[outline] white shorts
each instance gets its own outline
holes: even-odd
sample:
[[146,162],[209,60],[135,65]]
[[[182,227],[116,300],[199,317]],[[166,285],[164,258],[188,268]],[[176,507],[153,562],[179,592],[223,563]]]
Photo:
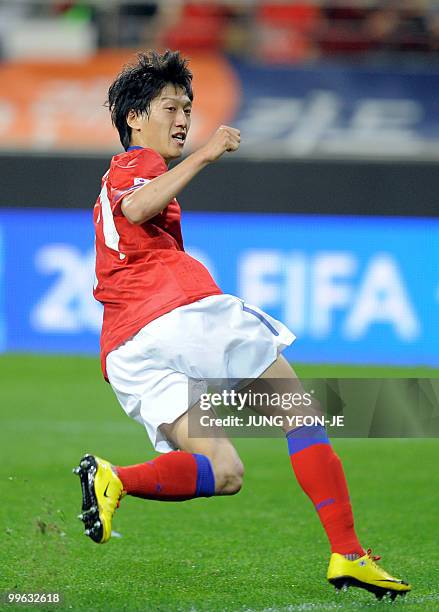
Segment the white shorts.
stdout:
[[175,449],[159,429],[161,424],[173,422],[189,409],[188,379],[193,378],[200,380],[209,379],[253,379],[259,377],[276,359],[279,353],[293,342],[295,337],[288,328],[256,307],[247,304],[235,296],[223,294],[211,296],[173,310],[149,323],[134,336],[109,354],[106,361],[108,378],[117,397],[127,415],[144,425],[155,449],[160,452],[168,452]]

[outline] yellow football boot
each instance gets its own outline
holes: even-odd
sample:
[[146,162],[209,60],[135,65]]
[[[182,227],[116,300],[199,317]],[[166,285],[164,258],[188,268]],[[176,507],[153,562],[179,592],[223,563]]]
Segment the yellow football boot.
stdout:
[[73,472],[80,476],[82,495],[82,512],[78,517],[85,524],[85,535],[89,536],[95,543],[105,543],[110,539],[112,532],[112,518],[121,498],[124,494],[122,482],[113,470],[110,463],[96,456],[87,454],[82,457],[79,467],[74,468]]
[[376,563],[381,557],[371,555],[370,548],[365,555],[353,561],[347,559],[342,555],[334,552],[331,556],[327,574],[327,578],[330,583],[334,585],[337,590],[346,590],[349,586],[353,586],[365,589],[375,594],[378,599],[388,596],[393,600],[399,595],[404,595],[411,590],[411,586],[407,583],[390,575]]

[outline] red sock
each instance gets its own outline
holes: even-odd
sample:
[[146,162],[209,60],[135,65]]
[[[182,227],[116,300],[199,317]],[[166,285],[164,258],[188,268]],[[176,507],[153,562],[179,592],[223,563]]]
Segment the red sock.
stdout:
[[145,463],[124,467],[116,467],[117,473],[128,495],[149,499],[165,501],[181,501],[197,497],[209,497],[215,494],[215,482],[211,464],[207,456],[179,451],[172,451]]
[[342,554],[355,554],[363,555],[364,551],[355,532],[354,523],[347,485],[341,462],[329,443],[325,429],[319,426],[303,427],[290,431],[287,435],[290,455],[292,466],[299,484],[314,504],[327,535],[331,546],[331,552],[336,552]]

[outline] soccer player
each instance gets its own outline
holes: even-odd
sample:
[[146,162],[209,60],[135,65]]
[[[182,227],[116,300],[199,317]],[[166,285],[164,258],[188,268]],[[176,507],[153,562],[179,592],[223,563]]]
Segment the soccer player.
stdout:
[[[136,65],[125,67],[110,87],[108,99],[112,120],[119,133],[124,152],[113,157],[94,210],[96,237],[96,282],[93,294],[104,306],[101,348],[102,370],[126,413],[145,427],[155,449],[163,454],[137,465],[118,466],[91,454],[84,455],[75,471],[80,477],[82,489],[82,515],[86,535],[99,544],[111,538],[113,515],[122,496],[130,495],[152,500],[181,501],[199,497],[236,494],[241,488],[244,467],[232,443],[219,427],[211,427],[212,436],[189,435],[188,379],[265,379],[272,389],[287,385],[291,393],[302,389],[292,369],[280,353],[295,337],[282,323],[233,295],[224,295],[204,266],[184,251],[177,195],[204,167],[240,147],[240,131],[221,125],[206,144],[168,171],[168,164],[181,156],[190,127],[193,95],[188,63],[176,52],[140,54]],[[387,574],[376,562],[378,558],[363,549],[356,534],[343,466],[330,444],[324,426],[289,427],[283,420],[292,467],[300,486],[312,502],[328,538],[332,550],[327,578],[337,589],[353,585],[367,589],[381,599],[387,592],[393,598],[410,590],[410,585]],[[264,415],[283,411],[265,406]]]

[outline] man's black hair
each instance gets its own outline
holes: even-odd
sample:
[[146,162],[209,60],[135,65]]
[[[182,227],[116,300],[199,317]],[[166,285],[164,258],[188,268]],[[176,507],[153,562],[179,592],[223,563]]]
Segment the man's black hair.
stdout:
[[139,53],[137,63],[133,65],[126,65],[109,88],[107,102],[111,115],[112,122],[118,131],[121,143],[125,150],[130,146],[131,134],[131,129],[127,122],[127,117],[130,111],[138,113],[149,112],[151,101],[159,95],[165,86],[169,83],[183,88],[191,101],[193,100],[192,81],[192,73],[187,67],[188,61],[182,57],[178,51],[166,50],[163,54],[153,51],[146,53]]

